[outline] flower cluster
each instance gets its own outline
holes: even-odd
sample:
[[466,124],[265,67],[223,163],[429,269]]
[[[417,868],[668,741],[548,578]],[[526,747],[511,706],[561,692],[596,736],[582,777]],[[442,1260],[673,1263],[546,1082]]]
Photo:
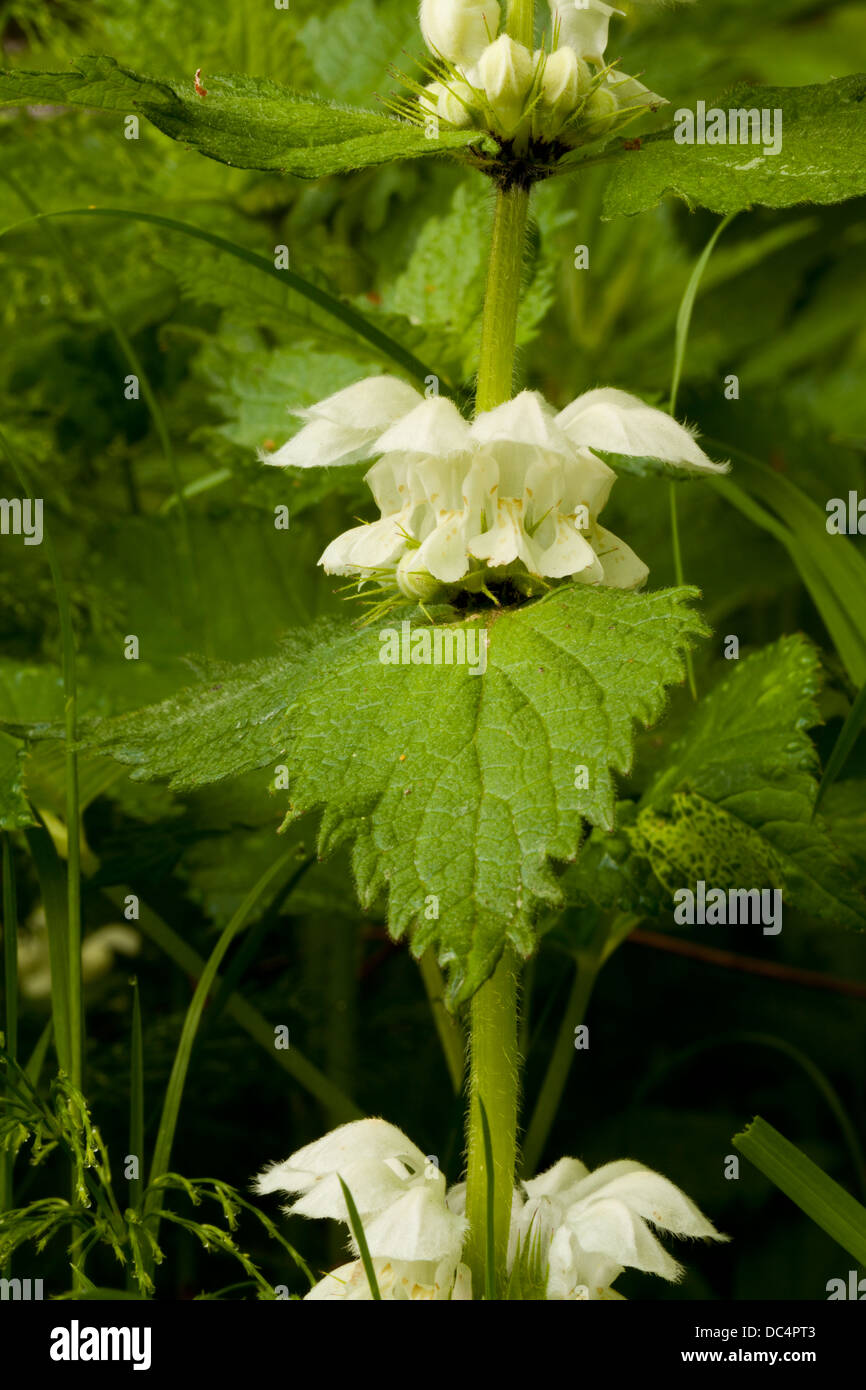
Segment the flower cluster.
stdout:
[[[396,1127],[378,1118],[348,1123],[262,1172],[255,1185],[260,1194],[283,1190],[295,1198],[286,1211],[350,1223],[339,1179],[345,1183],[358,1210],[382,1299],[411,1300],[472,1299],[471,1276],[460,1258],[466,1230],[464,1184],[448,1189],[435,1160],[426,1156]],[[602,1300],[622,1297],[611,1286],[627,1266],[676,1282],[684,1271],[659,1242],[653,1228],[681,1237],[726,1240],[674,1184],[635,1161],[612,1162],[592,1172],[576,1159],[564,1158],[543,1174],[514,1189],[509,1266],[531,1245],[541,1259],[547,1300]],[[326,1275],[305,1297],[315,1300],[369,1300],[372,1295],[361,1260],[357,1258]]]
[[637,81],[604,63],[610,17],[619,12],[602,0],[550,0],[552,48],[532,52],[500,29],[503,7],[495,0],[420,0],[420,24],[426,44],[442,68],[442,79],[429,84],[419,99],[423,113],[452,127],[484,129],[509,142],[517,152],[524,153],[532,142],[572,146],[607,135],[644,108],[654,109],[665,101]]
[[468,423],[449,399],[424,396],[394,377],[368,378],[297,414],[306,424],[287,444],[262,460],[273,465],[302,467],[343,465],[377,457],[365,477],[382,514],[377,521],[355,527],[333,540],[319,560],[328,573],[364,577],[390,576],[405,596],[427,601],[461,588],[476,592],[507,579],[529,595],[549,580],[570,577],[581,582],[630,589],[645,583],[648,569],[624,542],[601,526],[598,520],[617,475],[594,451],[657,460],[691,470],[721,471],[697,445],[692,433],[665,414],[626,392],[610,388],[591,389],[558,413],[537,392],[527,391]]

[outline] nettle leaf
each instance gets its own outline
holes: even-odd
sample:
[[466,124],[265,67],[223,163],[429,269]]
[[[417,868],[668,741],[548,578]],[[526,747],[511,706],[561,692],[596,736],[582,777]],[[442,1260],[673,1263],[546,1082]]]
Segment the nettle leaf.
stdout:
[[[389,928],[395,939],[409,933],[415,955],[433,945],[449,971],[451,1005],[467,999],[493,969],[507,939],[525,956],[535,945],[534,923],[541,909],[562,902],[554,865],[576,858],[586,822],[612,827],[615,807],[613,772],[625,773],[631,765],[634,721],[653,722],[664,707],[665,687],[684,678],[684,649],[706,630],[688,603],[696,591],[686,589],[634,594],[574,585],[559,588],[538,602],[442,625],[449,632],[488,634],[485,672],[472,675],[472,664],[384,664],[385,641],[380,630],[335,628],[276,659],[223,674],[167,704],[107,722],[89,734],[89,746],[136,766],[135,776],[171,777],[173,786],[189,786],[275,761],[289,769],[289,820],[321,809],[320,855],[349,842],[360,901],[368,908],[387,890]],[[398,634],[435,630],[398,614],[390,620]]]
[[213,159],[236,167],[286,172],[302,178],[317,178],[380,164],[460,149],[472,144],[491,153],[496,143],[474,131],[441,130],[437,138],[428,138],[424,129],[382,113],[339,105],[309,93],[300,93],[269,80],[238,75],[202,75],[202,95],[193,81],[153,79],[126,69],[107,56],[87,56],[76,59],[77,70],[67,73],[37,73],[20,69],[0,72],[0,105],[35,104],[69,104],[142,114],[163,133]]
[[815,700],[821,681],[819,654],[805,638],[792,635],[733,665],[730,674],[699,704],[682,738],[672,748],[669,762],[644,793],[632,837],[635,848],[649,860],[658,878],[669,889],[691,886],[699,879],[719,888],[780,887],[789,905],[841,927],[866,928],[866,903],[853,861],[822,815],[813,816],[818,758],[807,729],[820,722]]
[[724,215],[757,204],[777,208],[803,203],[832,204],[866,193],[866,163],[862,154],[866,137],[866,75],[854,75],[826,83],[789,88],[736,86],[716,101],[706,101],[706,109],[781,111],[782,148],[777,155],[765,154],[763,144],[676,144],[673,126],[642,138],[640,149],[620,147],[604,197],[604,215],[633,214],[653,208],[669,193]]

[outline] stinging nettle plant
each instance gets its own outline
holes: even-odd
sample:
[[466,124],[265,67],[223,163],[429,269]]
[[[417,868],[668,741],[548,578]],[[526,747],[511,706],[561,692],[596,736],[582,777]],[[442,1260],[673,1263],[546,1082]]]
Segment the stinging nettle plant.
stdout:
[[[667,1179],[628,1159],[592,1171],[568,1156],[537,1176],[521,1177],[518,1138],[521,1074],[517,1015],[522,971],[545,933],[565,923],[580,970],[584,1005],[596,973],[636,920],[620,890],[605,904],[605,874],[616,859],[636,897],[672,887],[711,862],[721,839],[794,897],[861,927],[866,917],[860,893],[846,887],[814,809],[817,789],[807,728],[817,720],[818,657],[796,637],[750,660],[705,701],[635,807],[618,816],[615,777],[631,770],[635,727],[661,717],[669,688],[692,678],[690,648],[707,633],[690,587],[647,591],[648,566],[599,520],[619,474],[641,473],[672,489],[686,479],[727,486],[727,462],[712,458],[674,414],[695,279],[678,324],[677,365],[667,412],[616,386],[596,386],[558,410],[535,390],[515,391],[517,329],[533,190],[538,183],[607,164],[606,215],[652,208],[667,190],[729,218],[754,204],[830,203],[866,191],[866,176],[844,135],[863,131],[863,79],[750,95],[748,104],[785,110],[786,161],[732,162],[718,147],[680,147],[668,127],[625,141],[624,131],[666,102],[607,56],[614,8],[598,0],[552,0],[542,17],[531,0],[421,0],[419,23],[428,54],[385,113],[348,108],[237,75],[179,84],[139,75],[105,58],[82,59],[75,74],[8,73],[0,78],[2,101],[53,101],[138,111],[169,136],[226,164],[316,178],[404,159],[446,155],[491,181],[495,197],[477,367],[472,387],[451,386],[400,344],[383,344],[394,367],[293,411],[302,425],[285,444],[261,455],[264,465],[308,471],[372,462],[365,479],[381,515],[338,534],[318,561],[327,574],[342,576],[367,613],[294,636],[276,661],[226,672],[218,686],[185,692],[167,706],[83,727],[79,745],[186,788],[278,761],[288,769],[287,823],[320,812],[319,855],[349,844],[357,892],[365,907],[387,898],[388,927],[429,970],[445,970],[444,999],[469,1033],[466,1182],[453,1185],[403,1131],[383,1119],[354,1119],[260,1174],[258,1193],[289,1192],[292,1213],[346,1223],[353,1258],[316,1284],[308,1298],[607,1299],[627,1266],[674,1280],[683,1272],[655,1234],[722,1240],[712,1223]],[[487,662],[479,680],[465,665],[431,665],[423,641],[430,628],[482,634]],[[731,810],[736,791],[755,802],[758,756],[775,726],[787,809]],[[708,751],[738,719],[739,787],[720,789]],[[536,1168],[559,1096],[554,1078],[527,1128],[523,1166]],[[381,348],[383,332],[313,284],[294,286]],[[384,663],[378,621],[409,625],[408,659]],[[784,671],[787,684],[763,729],[752,718]],[[830,119],[839,138],[819,169],[808,160]]]

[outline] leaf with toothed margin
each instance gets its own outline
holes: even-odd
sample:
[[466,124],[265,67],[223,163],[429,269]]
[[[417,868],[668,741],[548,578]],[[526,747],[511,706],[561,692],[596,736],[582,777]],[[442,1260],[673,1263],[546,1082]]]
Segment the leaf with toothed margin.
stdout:
[[387,889],[389,930],[395,938],[409,933],[416,956],[432,946],[449,973],[449,1003],[465,1001],[491,973],[507,940],[525,957],[535,946],[534,924],[540,910],[561,901],[554,865],[577,856],[585,822],[611,826],[616,794],[611,770],[625,773],[631,765],[633,721],[654,722],[663,708],[666,686],[683,678],[683,651],[704,628],[687,603],[694,590],[635,594],[575,585],[558,589],[538,602],[454,626],[488,632],[486,672],[474,676],[469,665],[384,664],[382,634],[370,631],[314,673],[292,708],[290,817],[323,807],[320,851],[351,841],[354,873],[362,904],[370,905]]
[[[358,894],[366,907],[387,892],[389,929],[396,939],[408,934],[416,956],[432,946],[449,973],[449,1004],[465,1002],[492,971],[507,940],[525,957],[535,949],[538,914],[562,901],[556,865],[576,858],[587,822],[610,828],[615,816],[614,772],[626,773],[632,761],[634,722],[652,723],[663,710],[666,687],[684,678],[684,650],[706,629],[689,604],[697,591],[684,589],[638,594],[574,584],[559,587],[536,602],[441,623],[434,628],[401,612],[385,620],[389,628],[356,631],[336,624],[298,640],[272,661],[221,671],[167,704],[105,722],[85,736],[93,750],[135,765],[137,777],[170,777],[176,786],[192,786],[256,766],[285,764],[289,773],[289,820],[320,810],[319,854],[349,842]],[[392,629],[401,655],[419,651],[438,632],[470,659],[461,663],[385,662]]]
[[204,75],[202,83],[148,77],[126,68],[104,54],[77,57],[74,71],[43,73],[20,68],[0,72],[0,105],[39,104],[76,105],[115,111],[140,113],[164,134],[210,158],[235,167],[286,172],[302,178],[318,178],[395,161],[457,151],[472,145],[489,152],[497,147],[488,135],[472,130],[445,129],[430,137],[425,128],[377,111],[342,106],[311,93],[299,93],[270,80],[238,74]]

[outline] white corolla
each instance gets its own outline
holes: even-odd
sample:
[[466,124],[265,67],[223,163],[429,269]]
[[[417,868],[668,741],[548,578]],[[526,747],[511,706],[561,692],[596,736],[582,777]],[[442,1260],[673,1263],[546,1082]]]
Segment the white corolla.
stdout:
[[[401,1130],[379,1118],[347,1123],[260,1174],[255,1185],[260,1195],[283,1190],[295,1199],[285,1209],[292,1214],[335,1219],[351,1225],[340,1180],[347,1186],[358,1212],[382,1300],[465,1300],[473,1298],[470,1273],[461,1258],[466,1231],[464,1184],[448,1189],[435,1159],[424,1155]],[[514,1188],[508,1258],[509,1268],[530,1245],[543,1268],[547,1300],[589,1301],[619,1298],[612,1284],[625,1268],[634,1268],[676,1282],[684,1270],[665,1250],[655,1232],[697,1239],[725,1240],[690,1199],[668,1180],[633,1160],[610,1163],[591,1173],[578,1159],[564,1158],[545,1173]],[[356,1258],[325,1275],[305,1296],[311,1300],[369,1300],[374,1296],[361,1258]],[[350,1236],[351,1251],[358,1257],[358,1247]]]
[[305,424],[280,450],[261,457],[267,464],[308,468],[350,464],[369,457],[377,459],[365,476],[381,514],[377,520],[350,529],[333,540],[318,561],[328,573],[363,577],[391,572],[401,593],[425,600],[451,585],[475,589],[500,579],[563,579],[629,589],[645,583],[647,566],[598,520],[617,475],[598,453],[654,459],[691,471],[720,472],[727,466],[708,459],[689,429],[627,392],[605,387],[588,391],[558,413],[537,392],[527,391],[468,422],[449,399],[424,396],[393,376],[379,376],[362,381],[297,414]]

